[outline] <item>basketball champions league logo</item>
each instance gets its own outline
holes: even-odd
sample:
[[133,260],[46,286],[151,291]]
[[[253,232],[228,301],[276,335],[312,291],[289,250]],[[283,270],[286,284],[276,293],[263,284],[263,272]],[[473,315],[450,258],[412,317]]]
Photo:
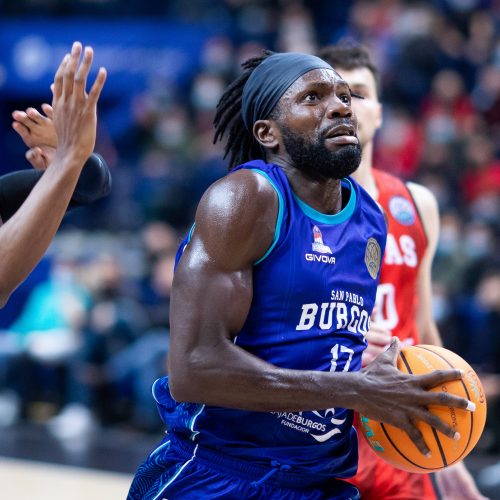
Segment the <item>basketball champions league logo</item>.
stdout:
[[314,240],[312,244],[312,250],[319,253],[324,254],[332,254],[332,251],[330,247],[324,244],[322,236],[322,234],[319,228],[315,225],[313,228],[313,238]]
[[377,278],[381,263],[381,250],[380,246],[375,238],[370,237],[367,242],[365,253],[365,263],[368,271],[373,280]]

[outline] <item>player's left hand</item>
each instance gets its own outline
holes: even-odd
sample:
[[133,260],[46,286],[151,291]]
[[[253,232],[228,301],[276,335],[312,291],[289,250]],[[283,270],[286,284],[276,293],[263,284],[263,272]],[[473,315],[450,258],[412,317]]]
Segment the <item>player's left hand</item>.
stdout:
[[32,148],[38,146],[49,146],[53,148],[57,148],[57,137],[54,125],[52,120],[53,112],[52,106],[46,103],[42,105],[43,114],[31,106],[24,111],[16,110],[12,113],[13,120],[12,127],[21,137],[28,148]]
[[25,156],[28,161],[35,169],[40,170],[45,170],[48,166],[54,159],[56,149],[48,146],[44,146],[38,147],[38,146],[28,150],[25,154]]
[[439,471],[435,473],[435,477],[442,500],[454,500],[459,498],[465,500],[487,500],[487,498],[480,493],[475,484],[474,480],[462,462]]
[[29,149],[25,154],[26,158],[35,169],[46,169],[53,159],[57,145],[57,137],[52,119],[53,114],[53,110],[50,104],[42,104],[42,109],[45,115],[42,114],[34,108],[28,108],[24,111],[15,110],[12,114],[14,121],[11,125],[18,134]]

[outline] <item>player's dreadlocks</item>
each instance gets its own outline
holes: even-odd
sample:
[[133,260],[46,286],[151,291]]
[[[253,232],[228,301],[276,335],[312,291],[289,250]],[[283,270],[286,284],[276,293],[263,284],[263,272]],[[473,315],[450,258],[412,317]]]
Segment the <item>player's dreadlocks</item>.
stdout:
[[263,158],[264,155],[261,147],[254,137],[252,132],[247,129],[243,121],[241,113],[243,89],[245,84],[255,68],[261,64],[261,63],[274,52],[266,50],[262,56],[249,59],[242,64],[244,72],[226,88],[218,103],[214,120],[215,132],[213,143],[222,140],[225,135],[227,135],[224,156],[225,159],[229,153],[229,170],[238,165],[256,159]]

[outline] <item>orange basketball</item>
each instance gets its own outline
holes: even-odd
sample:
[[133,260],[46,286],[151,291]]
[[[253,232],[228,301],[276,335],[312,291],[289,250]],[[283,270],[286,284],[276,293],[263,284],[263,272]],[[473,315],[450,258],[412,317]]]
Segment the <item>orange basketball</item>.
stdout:
[[437,369],[459,368],[465,372],[463,379],[445,383],[431,390],[449,392],[476,403],[476,410],[472,412],[465,410],[440,406],[428,408],[461,435],[457,442],[432,428],[421,420],[417,425],[423,436],[432,456],[427,458],[420,452],[404,431],[391,425],[378,422],[360,415],[363,434],[374,451],[382,458],[397,468],[416,473],[429,473],[446,467],[460,461],[470,453],[480,438],[485,424],[487,407],[484,391],[478,376],[468,363],[456,354],[444,348],[430,345],[419,345],[402,348],[397,362],[398,370],[413,374],[424,374]]

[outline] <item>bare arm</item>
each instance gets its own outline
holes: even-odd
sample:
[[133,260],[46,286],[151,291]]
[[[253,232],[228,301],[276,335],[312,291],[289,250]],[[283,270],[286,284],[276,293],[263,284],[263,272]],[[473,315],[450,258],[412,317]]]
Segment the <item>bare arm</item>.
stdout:
[[424,454],[428,450],[418,430],[411,421],[417,418],[426,421],[452,438],[454,431],[427,411],[426,404],[443,404],[465,408],[467,401],[447,394],[430,393],[425,390],[443,381],[460,378],[459,371],[453,370],[415,377],[404,374],[395,368],[398,346],[397,342],[361,373],[341,373],[282,369],[254,356],[232,342],[245,322],[252,299],[252,266],[265,252],[272,242],[277,213],[277,197],[270,185],[254,173],[241,170],[223,179],[210,188],[201,200],[196,217],[196,228],[176,270],[171,298],[171,341],[169,359],[169,373],[172,395],[176,400],[258,411],[303,411],[338,407],[357,409],[369,417],[388,422],[405,429]]
[[427,249],[420,266],[417,282],[418,308],[416,315],[417,326],[422,343],[436,345],[442,345],[440,336],[432,314],[432,285],[431,276],[432,264],[436,249],[439,232],[439,214],[437,202],[433,194],[426,187],[409,182],[408,187],[412,195],[421,216],[428,243]]
[[86,80],[92,60],[92,49],[86,49],[83,61],[79,64],[82,47],[77,43],[73,45],[71,56],[66,56],[55,75],[54,97],[53,101],[54,113],[54,122],[58,138],[58,146],[54,160],[15,215],[0,228],[0,304],[4,305],[10,294],[28,275],[43,255],[59,226],[77,182],[84,163],[94,149],[96,128],[96,105],[107,74],[101,69],[88,95],[85,91]]

